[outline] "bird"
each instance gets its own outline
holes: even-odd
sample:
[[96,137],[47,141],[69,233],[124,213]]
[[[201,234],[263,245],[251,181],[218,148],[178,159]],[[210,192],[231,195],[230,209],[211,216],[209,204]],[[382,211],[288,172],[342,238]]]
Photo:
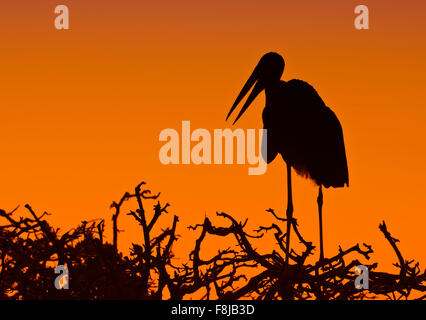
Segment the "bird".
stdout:
[[336,115],[324,102],[316,90],[304,80],[294,79],[287,81],[281,80],[285,66],[284,58],[276,52],[270,52],[263,55],[237,97],[226,118],[226,121],[253,86],[252,91],[234,121],[233,125],[238,121],[258,95],[265,90],[265,106],[262,113],[263,124],[267,134],[263,136],[261,149],[263,158],[268,165],[280,154],[286,164],[287,174],[287,199],[286,220],[287,224],[286,243],[286,264],[290,253],[290,240],[291,226],[294,221],[293,216],[292,184],[291,179],[292,169],[299,175],[314,182],[319,188],[317,200],[319,219],[320,253],[319,261],[324,262],[322,207],[323,207],[323,193],[322,188],[334,188],[349,187],[349,179],[346,153],[342,127]]

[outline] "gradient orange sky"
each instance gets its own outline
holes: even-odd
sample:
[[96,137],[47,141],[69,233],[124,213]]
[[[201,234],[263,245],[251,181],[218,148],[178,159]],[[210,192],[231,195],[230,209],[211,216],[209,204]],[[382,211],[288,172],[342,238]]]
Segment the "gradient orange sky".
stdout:
[[[181,1],[2,1],[0,5],[0,58],[1,62],[0,95],[0,166],[0,208],[7,210],[29,202],[37,212],[47,211],[53,214],[48,220],[65,231],[83,220],[105,217],[107,224],[107,240],[112,242],[109,204],[141,181],[147,181],[152,191],[162,191],[162,201],[171,203],[170,215],[163,219],[162,228],[171,222],[173,213],[180,217],[178,233],[184,236],[175,246],[177,252],[187,252],[197,234],[186,230],[186,226],[203,221],[205,214],[213,218],[215,211],[224,211],[241,220],[249,218],[248,230],[272,221],[264,210],[271,207],[283,216],[287,183],[282,159],[273,161],[264,176],[249,176],[245,165],[161,165],[157,154],[163,143],[157,139],[164,128],[180,129],[181,120],[191,120],[191,128],[228,128],[225,117],[236,96],[261,56],[268,51],[279,52],[287,60],[283,79],[300,78],[314,86],[328,106],[332,108],[342,123],[349,165],[350,188],[325,190],[324,211],[325,252],[330,255],[357,242],[371,243],[376,251],[372,259],[389,269],[396,258],[377,227],[384,218],[393,236],[401,240],[400,247],[405,258],[426,261],[424,246],[426,157],[425,143],[426,5],[423,1]],[[310,182],[296,176],[293,180],[295,214],[305,238],[318,245],[317,188]],[[141,241],[141,234],[131,218],[123,214],[120,219],[120,244],[123,250],[132,242]],[[261,111],[265,103],[263,93],[238,123],[240,128],[262,128]],[[357,31],[354,27],[354,7],[364,3],[370,8],[370,30]],[[54,7],[59,4],[68,5],[70,12],[70,31],[54,29]],[[270,238],[262,242],[265,249],[275,244]]]

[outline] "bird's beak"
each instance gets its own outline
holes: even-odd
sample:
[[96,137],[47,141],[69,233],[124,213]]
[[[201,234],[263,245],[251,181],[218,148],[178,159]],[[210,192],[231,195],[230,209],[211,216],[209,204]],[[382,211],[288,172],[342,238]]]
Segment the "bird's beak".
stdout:
[[253,101],[264,88],[264,87],[259,80],[258,75],[258,68],[255,69],[245,84],[234,103],[229,112],[226,118],[226,121],[234,110],[251,88],[254,84],[254,87],[251,93],[247,99],[245,103],[240,112],[233,123],[234,125],[243,114]]

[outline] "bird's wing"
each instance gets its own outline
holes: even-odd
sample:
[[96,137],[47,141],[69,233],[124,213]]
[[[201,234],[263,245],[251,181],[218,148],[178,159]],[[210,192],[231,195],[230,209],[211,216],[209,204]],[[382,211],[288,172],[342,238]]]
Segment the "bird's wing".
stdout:
[[348,168],[342,127],[335,113],[329,108],[325,107],[323,111],[323,123],[321,127],[323,134],[321,135],[323,142],[321,145],[324,151],[323,152],[324,157],[327,162],[327,166],[329,169],[328,185],[335,187],[342,187],[345,185],[349,186]]
[[291,90],[291,96],[296,110],[295,118],[298,118],[297,125],[293,127],[296,143],[293,147],[300,156],[299,162],[301,165],[300,171],[307,171],[313,180],[325,186],[341,187],[348,184],[348,169],[342,128],[338,119],[332,110],[326,106],[316,90],[309,84],[305,81],[294,79],[286,83],[287,90]]

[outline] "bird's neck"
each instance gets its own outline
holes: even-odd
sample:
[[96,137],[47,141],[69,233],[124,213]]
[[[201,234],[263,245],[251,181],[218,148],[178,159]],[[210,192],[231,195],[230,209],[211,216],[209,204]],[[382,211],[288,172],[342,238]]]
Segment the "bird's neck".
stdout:
[[279,88],[281,83],[284,83],[284,81],[276,81],[269,83],[265,88],[266,103],[268,106],[268,101],[272,98],[277,89]]

